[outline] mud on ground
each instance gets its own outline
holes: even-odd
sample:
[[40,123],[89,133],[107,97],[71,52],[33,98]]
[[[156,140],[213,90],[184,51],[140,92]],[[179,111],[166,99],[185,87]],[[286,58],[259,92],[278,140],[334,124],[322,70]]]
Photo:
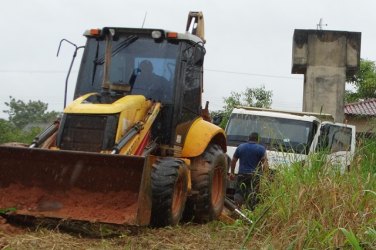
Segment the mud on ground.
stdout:
[[7,223],[6,219],[0,216],[0,237],[1,239],[1,234],[5,234],[5,233],[10,235],[14,235],[21,234],[25,233],[26,231],[24,228]]

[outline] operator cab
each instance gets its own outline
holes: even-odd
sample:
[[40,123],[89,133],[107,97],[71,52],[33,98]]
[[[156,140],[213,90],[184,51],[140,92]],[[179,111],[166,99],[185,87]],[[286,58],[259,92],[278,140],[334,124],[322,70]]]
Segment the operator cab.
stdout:
[[203,87],[202,69],[205,52],[203,41],[198,37],[187,32],[183,34],[156,29],[107,28],[100,30],[90,30],[84,33],[87,39],[75,90],[74,99],[88,93],[96,92],[101,94],[99,103],[111,103],[127,95],[142,95],[151,100],[161,102],[163,106],[160,117],[161,121],[160,127],[167,131],[171,131],[171,135],[166,135],[163,141],[167,144],[174,144],[174,129],[180,124],[193,120],[201,115],[201,99]]

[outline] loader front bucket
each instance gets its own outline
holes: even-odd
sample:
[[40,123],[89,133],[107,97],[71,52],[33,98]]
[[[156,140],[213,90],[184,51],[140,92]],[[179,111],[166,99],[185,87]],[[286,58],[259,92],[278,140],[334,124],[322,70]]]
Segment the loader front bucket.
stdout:
[[38,149],[0,146],[0,211],[11,210],[15,209],[15,214],[39,217],[55,218],[109,223],[127,225],[148,225],[150,221],[151,207],[151,196],[150,177],[152,157],[139,157],[94,153],[71,151]]

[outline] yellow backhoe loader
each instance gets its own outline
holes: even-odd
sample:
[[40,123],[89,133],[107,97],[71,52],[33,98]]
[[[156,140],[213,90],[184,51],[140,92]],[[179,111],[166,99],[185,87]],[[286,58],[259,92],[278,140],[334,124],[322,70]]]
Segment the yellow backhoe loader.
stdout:
[[227,167],[225,134],[222,129],[202,118],[208,115],[202,107],[204,44],[204,32],[202,12],[189,12],[186,33],[172,32],[160,29],[145,29],[109,27],[89,30],[84,33],[87,39],[75,88],[74,101],[65,108],[62,117],[37,137],[29,147],[0,146],[0,211],[11,211],[5,216],[25,216],[140,226],[144,225],[163,226],[177,224],[183,218],[203,222],[215,219],[220,215],[224,204]]

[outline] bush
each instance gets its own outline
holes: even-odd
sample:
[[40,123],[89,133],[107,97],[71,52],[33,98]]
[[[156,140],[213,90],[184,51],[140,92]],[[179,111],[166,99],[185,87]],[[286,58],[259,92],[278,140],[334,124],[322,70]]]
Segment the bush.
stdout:
[[3,119],[0,119],[0,145],[1,143],[14,142],[18,142],[30,144],[36,135],[40,133],[42,129],[38,127],[33,127],[30,129],[26,131],[18,128],[10,122]]

